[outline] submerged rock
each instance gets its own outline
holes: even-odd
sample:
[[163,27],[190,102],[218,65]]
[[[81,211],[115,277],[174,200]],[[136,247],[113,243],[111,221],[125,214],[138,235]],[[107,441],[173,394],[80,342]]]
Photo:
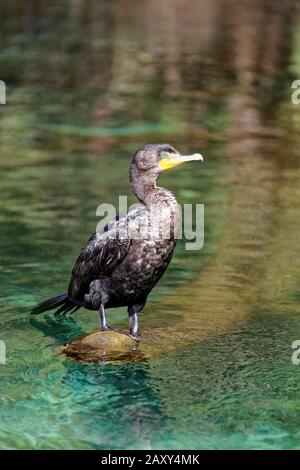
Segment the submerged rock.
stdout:
[[112,331],[105,332],[97,331],[72,341],[63,348],[62,353],[63,354],[76,360],[88,362],[104,362],[108,363],[121,362],[128,362],[143,359],[143,355],[138,351],[138,342],[125,333]]

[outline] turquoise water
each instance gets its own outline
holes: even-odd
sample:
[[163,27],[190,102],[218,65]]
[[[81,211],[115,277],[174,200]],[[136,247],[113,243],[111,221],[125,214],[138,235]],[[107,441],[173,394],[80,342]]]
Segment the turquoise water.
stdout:
[[[295,2],[245,2],[239,8],[231,1],[196,2],[183,11],[176,3],[161,7],[148,0],[144,8],[119,2],[70,2],[45,2],[28,10],[3,2],[1,16],[0,79],[7,81],[7,105],[0,105],[0,227],[0,339],[6,342],[7,362],[0,365],[0,447],[4,449],[118,449],[130,448],[189,449],[299,449],[300,407],[299,403],[300,367],[292,364],[292,342],[300,338],[300,260],[299,256],[300,144],[299,138],[300,106],[290,104],[291,81],[299,77],[300,17],[294,9]],[[161,177],[160,183],[173,190],[181,203],[205,203],[205,247],[199,252],[186,251],[181,240],[167,273],[152,294],[141,318],[141,330],[158,334],[161,340],[148,343],[145,361],[104,364],[76,362],[60,354],[62,344],[98,329],[98,314],[81,310],[68,319],[47,314],[32,318],[28,312],[37,302],[65,291],[75,257],[97,224],[96,209],[101,202],[116,203],[120,194],[128,195],[134,203],[127,175],[132,153],[145,142],[165,141],[184,151],[199,151],[205,155],[205,164],[179,168]],[[127,327],[126,310],[119,309],[108,312],[111,325]]]

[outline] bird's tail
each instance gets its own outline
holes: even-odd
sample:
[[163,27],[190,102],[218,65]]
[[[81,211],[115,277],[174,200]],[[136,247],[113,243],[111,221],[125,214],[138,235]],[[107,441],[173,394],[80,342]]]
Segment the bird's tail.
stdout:
[[69,298],[68,294],[65,293],[49,299],[39,304],[31,310],[31,314],[39,314],[46,311],[57,309],[56,314],[61,314],[63,315],[67,313],[73,313],[81,307],[78,305]]

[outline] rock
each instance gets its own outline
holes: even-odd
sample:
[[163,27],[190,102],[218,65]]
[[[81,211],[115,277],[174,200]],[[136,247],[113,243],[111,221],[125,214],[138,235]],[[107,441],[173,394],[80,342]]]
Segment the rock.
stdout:
[[124,333],[112,331],[104,332],[98,331],[74,340],[69,343],[63,348],[62,353],[63,354],[76,360],[88,362],[103,362],[107,363],[128,362],[139,360],[143,360],[143,356],[138,349],[138,342]]

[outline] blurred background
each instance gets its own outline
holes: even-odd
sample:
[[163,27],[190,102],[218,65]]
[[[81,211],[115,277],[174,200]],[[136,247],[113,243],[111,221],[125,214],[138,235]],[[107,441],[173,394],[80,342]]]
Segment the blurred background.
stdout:
[[[213,448],[299,448],[300,408],[298,398],[300,368],[291,363],[292,341],[300,338],[299,202],[300,196],[300,105],[291,104],[292,82],[300,77],[300,14],[297,0],[122,0],[0,1],[0,79],[5,81],[7,89],[6,105],[0,105],[0,339],[7,343],[7,365],[0,365],[0,447],[5,448],[115,448]],[[58,319],[50,315],[32,319],[28,311],[36,302],[65,291],[76,255],[97,224],[96,207],[103,202],[117,203],[119,194],[130,196],[130,202],[135,202],[128,180],[128,168],[133,152],[146,143],[167,142],[182,152],[199,151],[205,156],[205,165],[193,165],[161,175],[160,184],[171,189],[182,203],[205,203],[205,249],[188,253],[180,240],[170,268],[153,294],[141,318],[142,329],[154,332],[154,339],[143,344],[136,360],[117,364],[82,364],[58,355],[60,345],[98,328],[97,314],[80,310],[72,319]],[[126,311],[109,311],[110,324],[126,326]]]

